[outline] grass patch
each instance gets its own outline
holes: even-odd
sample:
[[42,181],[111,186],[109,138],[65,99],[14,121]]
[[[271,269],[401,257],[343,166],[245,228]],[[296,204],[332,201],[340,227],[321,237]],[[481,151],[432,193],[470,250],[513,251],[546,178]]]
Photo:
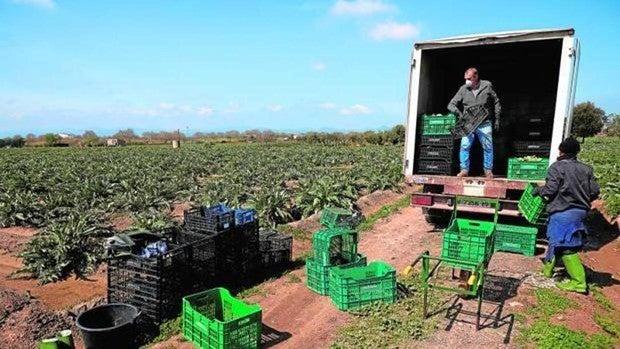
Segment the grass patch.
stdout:
[[607,299],[598,286],[590,285],[589,288],[593,295],[594,300],[606,310],[610,311],[614,311],[616,309],[615,308],[612,302],[608,299]]
[[247,298],[253,296],[259,295],[262,296],[266,296],[267,294],[265,291],[260,288],[260,284],[243,290],[237,293],[236,297],[241,298]]
[[295,262],[302,262],[305,264],[306,259],[313,256],[313,251],[311,250],[307,251],[305,251],[300,254],[295,260]]
[[525,324],[526,320],[526,316],[523,314],[519,313],[515,313],[514,316],[515,321],[516,321],[521,324]]
[[617,321],[605,315],[597,314],[594,315],[594,319],[595,323],[601,327],[604,331],[613,336],[620,339],[620,326]]
[[280,225],[277,227],[277,231],[281,233],[289,234],[290,235],[296,240],[302,241],[311,239],[311,234],[302,229],[298,228],[288,225]]
[[[354,318],[350,324],[340,329],[336,339],[330,347],[334,349],[349,348],[403,347],[405,347],[410,341],[424,339],[437,328],[437,320],[433,318],[423,320],[423,301],[420,293],[421,285],[418,277],[400,280],[407,283],[407,287],[412,291],[412,295],[393,304],[378,302],[349,312]],[[440,297],[431,297],[431,307],[440,305]]]
[[181,328],[182,316],[172,319],[166,321],[161,324],[159,328],[159,335],[153,339],[149,345],[165,341],[174,336],[181,333]]
[[555,349],[559,348],[566,349],[610,349],[614,348],[615,342],[611,336],[604,334],[596,334],[589,336],[582,332],[573,331],[562,325],[554,325],[545,319],[541,319],[536,321],[533,325],[523,330],[521,334],[521,341],[534,343],[537,349]]
[[403,197],[396,201],[392,203],[385,205],[380,209],[376,212],[368,216],[358,227],[358,231],[367,231],[372,229],[377,221],[381,219],[389,216],[393,214],[401,209],[410,205],[411,196],[405,194]]
[[563,312],[568,309],[578,308],[578,304],[574,301],[569,299],[562,295],[550,289],[535,289],[535,295],[537,300],[537,304],[526,311],[526,315],[530,315],[536,318],[548,318],[552,316]]
[[286,276],[287,278],[287,282],[290,283],[297,283],[301,282],[301,278],[297,275],[292,273],[288,273]]

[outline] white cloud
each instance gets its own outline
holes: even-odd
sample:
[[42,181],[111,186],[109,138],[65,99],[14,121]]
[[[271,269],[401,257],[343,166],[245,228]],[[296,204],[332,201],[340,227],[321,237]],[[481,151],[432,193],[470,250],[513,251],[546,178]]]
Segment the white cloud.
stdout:
[[171,110],[175,109],[175,105],[167,102],[160,102],[159,107],[160,109],[167,110]]
[[321,62],[318,62],[313,64],[313,69],[318,71],[322,71],[326,68],[326,64]]
[[331,14],[342,16],[365,16],[380,13],[392,12],[396,10],[396,7],[381,0],[356,0],[350,1],[342,0],[338,0],[330,9]]
[[268,105],[266,106],[267,110],[271,111],[272,112],[279,112],[283,110],[283,106],[279,104],[274,104],[276,105]]
[[370,114],[372,111],[369,107],[361,104],[356,104],[349,107],[342,108],[340,111],[340,114],[345,115],[367,114]]
[[14,3],[30,5],[42,8],[51,9],[55,8],[56,4],[54,0],[12,0]]
[[205,106],[198,108],[198,112],[197,110],[198,115],[206,116],[210,115],[214,112],[213,108],[206,106]]
[[334,103],[330,102],[320,103],[319,106],[320,108],[326,110],[332,110],[336,108],[338,106]]
[[369,36],[374,40],[380,41],[385,40],[404,40],[411,39],[418,36],[420,33],[420,28],[414,24],[408,23],[385,22],[378,24],[370,31]]

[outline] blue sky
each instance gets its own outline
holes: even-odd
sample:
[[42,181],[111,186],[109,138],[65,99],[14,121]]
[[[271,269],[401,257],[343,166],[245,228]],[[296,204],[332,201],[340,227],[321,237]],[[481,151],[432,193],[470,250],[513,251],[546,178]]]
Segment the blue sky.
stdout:
[[405,121],[409,55],[414,41],[464,34],[520,29],[574,27],[583,45],[576,101],[591,100],[608,112],[620,112],[620,43],[620,1],[419,1],[358,0],[344,1],[205,1],[165,0],[122,1],[0,0],[0,136],[52,131],[80,133],[88,128],[104,135],[129,126],[140,132],[150,130],[215,131],[253,128],[295,131],[310,130],[356,130],[385,128]]

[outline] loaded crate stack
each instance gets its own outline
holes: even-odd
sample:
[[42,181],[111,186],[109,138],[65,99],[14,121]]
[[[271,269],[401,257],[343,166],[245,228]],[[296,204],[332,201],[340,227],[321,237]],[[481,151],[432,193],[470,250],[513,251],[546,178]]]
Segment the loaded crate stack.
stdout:
[[524,124],[517,128],[516,133],[518,140],[513,141],[513,157],[508,159],[508,164],[507,179],[534,180],[544,180],[549,163],[550,145],[550,141],[545,140],[551,133],[551,125],[552,119],[539,116],[528,116],[521,119]]
[[316,293],[323,295],[329,295],[336,307],[341,310],[350,310],[376,301],[395,302],[397,289],[395,270],[385,262],[377,261],[367,264],[366,257],[357,251],[358,233],[354,230],[363,218],[360,214],[344,209],[327,207],[321,213],[320,221],[327,229],[316,232],[313,236],[313,256],[307,259],[306,264],[307,286]]
[[189,230],[209,234],[215,234],[216,259],[217,279],[225,284],[230,285],[237,285],[254,272],[260,261],[259,226],[255,210],[251,209],[232,209],[223,204],[213,206],[193,208],[184,212],[184,227]]
[[264,269],[284,267],[292,261],[292,248],[293,240],[291,235],[281,233],[272,231],[260,229],[259,232],[260,257],[261,265]]
[[421,116],[423,123],[421,141],[419,150],[418,172],[426,174],[451,175],[453,171],[453,162],[454,140],[451,132],[456,122],[456,116],[453,114],[438,114],[426,115]]
[[118,235],[108,241],[107,299],[109,303],[126,303],[137,307],[153,323],[158,324],[178,314],[182,296],[215,285],[215,244],[214,235],[198,234],[177,228],[172,228],[159,233],[145,232],[136,232]]

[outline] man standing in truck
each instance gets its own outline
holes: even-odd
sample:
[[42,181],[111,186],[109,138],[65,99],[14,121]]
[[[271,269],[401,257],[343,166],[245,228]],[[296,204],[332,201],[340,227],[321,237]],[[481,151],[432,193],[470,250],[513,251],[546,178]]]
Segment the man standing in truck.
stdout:
[[577,160],[577,155],[580,150],[580,143],[573,138],[568,138],[559,145],[559,157],[548,169],[545,186],[535,188],[533,194],[541,196],[547,204],[546,210],[550,214],[547,228],[548,248],[543,273],[546,277],[552,277],[557,255],[560,256],[570,279],[569,281],[555,284],[562,290],[581,293],[587,293],[587,287],[585,271],[577,252],[582,248],[584,235],[587,231],[584,224],[584,220],[590,208],[591,202],[597,198],[600,192],[599,186],[595,180],[592,167]]
[[470,151],[476,134],[483,148],[483,164],[485,177],[489,178],[493,178],[493,128],[497,131],[499,128],[499,124],[501,109],[500,101],[496,93],[493,89],[492,83],[486,80],[480,80],[478,74],[478,70],[473,67],[466,70],[464,75],[465,83],[459,89],[448,105],[448,110],[453,113],[459,118],[461,118],[465,109],[474,106],[483,106],[489,113],[487,118],[471,133],[461,139],[459,158],[460,160],[460,172],[456,175],[460,177],[465,177],[469,174],[470,158]]

